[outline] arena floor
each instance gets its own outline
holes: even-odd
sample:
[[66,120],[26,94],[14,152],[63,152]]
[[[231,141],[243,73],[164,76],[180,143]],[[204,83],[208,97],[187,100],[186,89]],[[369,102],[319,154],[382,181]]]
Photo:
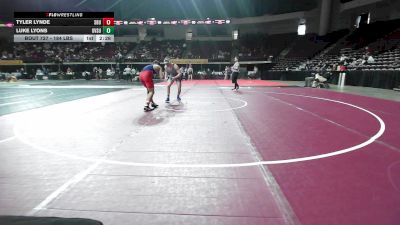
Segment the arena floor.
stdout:
[[[364,225],[397,225],[400,220],[400,102],[346,93],[335,88],[328,90],[295,87],[293,83],[266,81],[238,81],[243,86],[238,92],[230,90],[229,81],[185,81],[181,102],[165,103],[165,83],[157,83],[155,101],[161,104],[159,108],[148,113],[142,112],[146,89],[121,81],[39,81],[0,84],[0,215],[23,215],[91,218],[109,225],[134,224],[169,224],[336,225],[341,224]],[[382,95],[396,100],[396,93]],[[172,94],[177,91],[173,85]]]

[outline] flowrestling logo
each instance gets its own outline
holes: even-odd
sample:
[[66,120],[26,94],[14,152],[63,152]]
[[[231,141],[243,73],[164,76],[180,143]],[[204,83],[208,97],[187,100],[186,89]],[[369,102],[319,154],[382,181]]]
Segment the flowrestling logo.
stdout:
[[83,17],[83,13],[46,13],[46,17],[55,18],[81,18]]

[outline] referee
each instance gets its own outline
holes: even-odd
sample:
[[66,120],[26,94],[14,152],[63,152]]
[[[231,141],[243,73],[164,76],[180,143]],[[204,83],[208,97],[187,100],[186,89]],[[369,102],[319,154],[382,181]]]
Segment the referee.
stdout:
[[238,90],[239,88],[239,84],[238,86],[237,80],[239,75],[239,71],[240,65],[238,61],[238,57],[234,57],[234,62],[235,62],[233,66],[231,67],[232,75],[232,83],[234,83],[234,88],[231,90]]

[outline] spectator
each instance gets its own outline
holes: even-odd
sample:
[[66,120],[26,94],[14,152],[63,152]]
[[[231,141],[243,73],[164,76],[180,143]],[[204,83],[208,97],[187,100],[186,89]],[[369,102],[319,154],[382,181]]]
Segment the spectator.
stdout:
[[369,55],[367,61],[369,63],[374,63],[375,61],[373,57],[371,56],[373,55]]
[[113,76],[113,74],[111,68],[107,68],[106,73],[107,78],[112,78]]

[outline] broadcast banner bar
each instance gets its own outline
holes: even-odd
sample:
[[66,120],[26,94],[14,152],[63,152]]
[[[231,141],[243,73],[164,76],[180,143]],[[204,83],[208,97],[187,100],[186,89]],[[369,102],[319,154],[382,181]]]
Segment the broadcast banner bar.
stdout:
[[14,41],[17,42],[114,42],[114,12],[14,12]]
[[81,34],[83,35],[14,35],[14,42],[114,42],[114,35],[87,35]]

